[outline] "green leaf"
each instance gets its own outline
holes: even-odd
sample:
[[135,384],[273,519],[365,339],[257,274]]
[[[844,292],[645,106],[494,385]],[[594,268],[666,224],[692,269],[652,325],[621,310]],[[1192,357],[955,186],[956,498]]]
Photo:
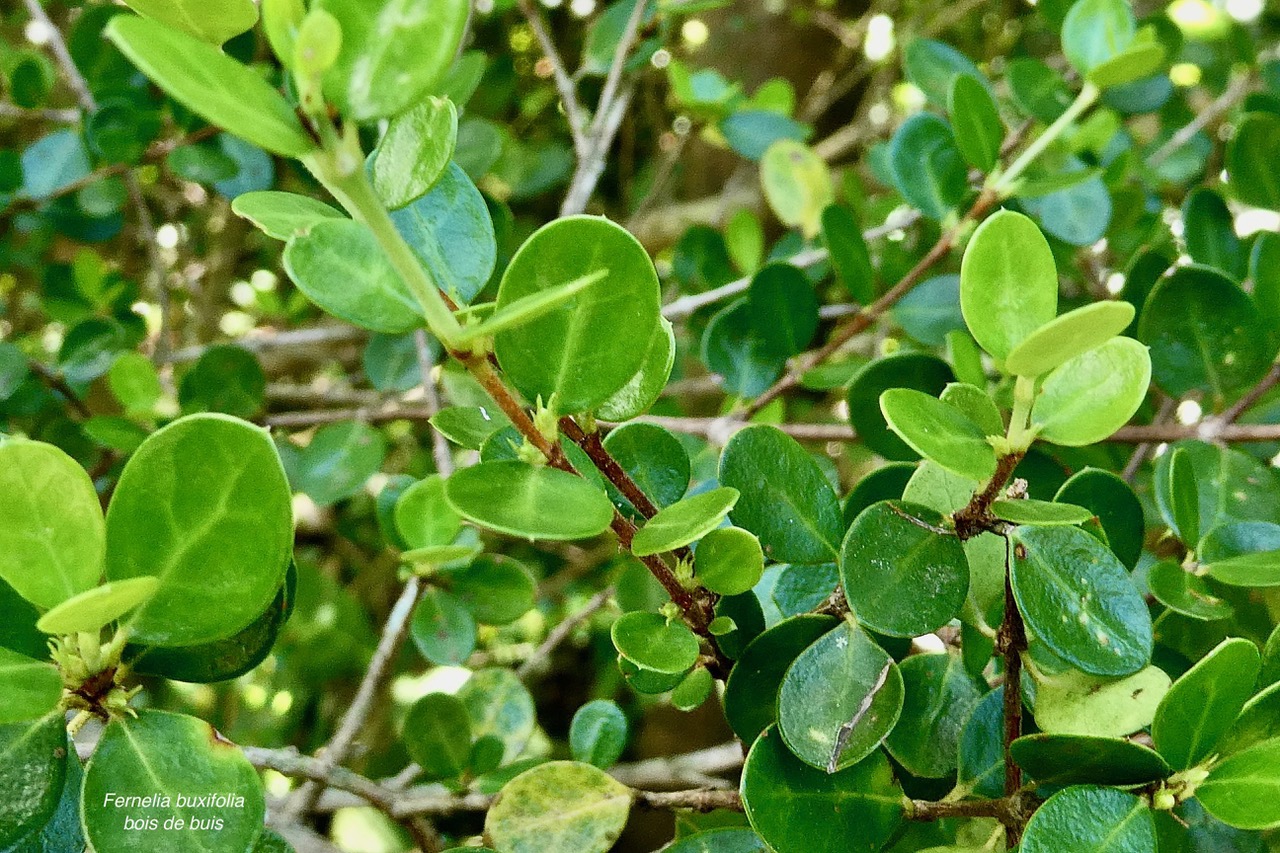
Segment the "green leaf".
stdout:
[[477,636],[476,622],[470,611],[463,602],[449,592],[435,587],[428,587],[416,606],[410,628],[410,633],[415,645],[427,660],[440,666],[461,666],[475,649]]
[[0,612],[5,613],[6,617],[0,624],[0,646],[33,658],[44,658],[48,652],[48,637],[34,626],[41,614],[35,606],[23,598],[8,584],[0,579]]
[[1063,790],[1051,797],[1036,812],[1028,823],[1021,844],[1021,853],[1059,853],[1068,849],[1074,853],[1153,853],[1156,849],[1156,832],[1154,819],[1147,803],[1135,795],[1114,789],[1091,786],[1075,786]]
[[676,351],[674,328],[670,321],[660,319],[658,327],[654,330],[642,366],[631,379],[608,399],[597,407],[596,413],[600,418],[616,421],[624,421],[640,416],[656,403],[665,388],[674,366]]
[[1196,389],[1210,395],[1215,406],[1245,390],[1267,371],[1276,352],[1275,335],[1256,307],[1254,300],[1226,275],[1211,268],[1194,265],[1178,267],[1154,286],[1139,317],[1138,338],[1151,347],[1152,372],[1155,383],[1173,397],[1182,397]]
[[601,699],[586,703],[574,714],[569,731],[570,752],[575,760],[606,770],[618,761],[626,746],[629,735],[629,726],[626,716],[616,702]]
[[1216,747],[1219,754],[1227,756],[1267,741],[1280,737],[1280,686],[1272,684],[1247,701],[1238,716]]
[[184,413],[219,412],[247,419],[257,416],[264,408],[267,379],[257,359],[248,350],[235,346],[221,345],[208,348],[182,378],[179,388],[179,402]]
[[994,799],[1003,796],[1005,773],[1003,702],[1003,687],[998,687],[985,695],[973,708],[961,731],[958,751],[957,784],[963,786],[975,796]]
[[397,530],[407,547],[413,549],[453,543],[461,529],[461,518],[445,500],[445,479],[437,474],[432,474],[410,486],[401,493],[395,504],[395,521]]
[[465,31],[470,5],[462,0],[320,0],[314,8],[331,13],[341,25],[343,42],[336,62],[324,76],[324,94],[345,117],[361,122],[395,116],[416,104],[449,71]]
[[455,148],[458,122],[457,110],[448,98],[427,97],[420,103],[390,121],[385,134],[372,155],[372,179],[376,191],[389,209],[402,207],[426,194],[445,172]]
[[316,432],[307,446],[301,453],[294,475],[295,487],[309,496],[317,505],[328,506],[353,495],[360,491],[368,479],[380,469],[387,453],[386,439],[380,431],[368,424],[357,421],[345,421],[326,425]]
[[740,493],[735,488],[721,487],[686,498],[661,510],[644,524],[636,533],[631,544],[632,553],[638,558],[676,549],[696,541],[718,527],[737,502]]
[[1090,510],[1068,504],[1027,499],[1011,500],[1002,499],[992,502],[991,510],[997,518],[1014,524],[1046,526],[1068,526],[1084,524],[1094,517]]
[[955,772],[962,727],[981,697],[977,687],[965,670],[960,654],[915,654],[902,662],[900,670],[904,684],[905,699],[901,716],[884,743],[891,756],[915,777],[940,778]]
[[1061,32],[1063,51],[1070,63],[1083,76],[1087,78],[1091,71],[1124,52],[1135,39],[1136,25],[1133,13],[1126,0],[1077,0],[1064,19]]
[[347,219],[322,219],[289,239],[284,252],[284,266],[289,276],[309,300],[335,316],[376,332],[395,334],[411,331],[424,325],[420,306],[382,251],[369,227]]
[[772,143],[764,153],[760,163],[760,179],[765,199],[781,223],[787,227],[799,229],[806,238],[812,238],[820,234],[823,211],[835,200],[831,175],[825,162],[810,147],[792,139],[782,139]]
[[[678,439],[669,432],[656,425],[638,422],[625,424],[611,431],[604,439],[603,446],[646,496],[658,507],[669,506],[682,498],[688,489],[691,477],[691,466],[688,454]],[[625,500],[619,492],[614,498],[616,504]]]
[[1087,532],[1075,527],[1018,527],[1009,536],[1014,551],[1009,574],[1014,596],[1030,630],[1057,655],[1088,673],[1106,676],[1124,676],[1138,671],[1149,662],[1152,649],[1152,624],[1144,600],[1113,553]]
[[794,439],[777,429],[766,426],[751,426],[737,432],[726,445],[720,462],[719,479],[722,485],[737,488],[741,496],[729,516],[733,523],[757,535],[766,554],[771,560],[798,563],[834,562],[843,530],[838,500],[829,482],[815,461]]
[[471,753],[471,721],[465,704],[455,696],[441,693],[430,693],[415,701],[406,715],[402,731],[402,738],[409,756],[421,767],[427,779],[434,780],[456,778],[467,768]]
[[957,146],[968,163],[983,172],[989,172],[996,166],[1005,131],[996,104],[988,89],[975,77],[961,74],[954,77],[949,94],[948,107]]
[[747,645],[729,675],[724,694],[725,716],[733,730],[743,742],[753,741],[769,726],[777,721],[777,698],[785,673],[797,656],[837,624],[832,616],[805,614],[786,619],[759,635]]
[[748,531],[735,527],[728,527],[710,531],[701,538],[695,553],[695,578],[706,588],[720,595],[736,595],[750,591],[761,578],[764,567],[763,551],[758,539]]
[[538,230],[519,249],[504,274],[498,295],[498,311],[516,300],[606,270],[605,280],[532,322],[496,336],[496,354],[507,376],[531,398],[540,396],[545,403],[553,400],[558,412],[572,413],[595,409],[628,384],[646,362],[650,343],[659,323],[659,286],[652,263],[640,243],[622,228],[600,217],[577,216],[559,219]]
[[[1204,533],[1199,555],[1203,561],[1212,561],[1249,552],[1280,549],[1280,526],[1272,523],[1280,514],[1280,483],[1273,469],[1236,449],[1197,441],[1183,441],[1173,445],[1173,449],[1184,449],[1190,455],[1199,497],[1200,528]],[[1172,499],[1169,493],[1168,465],[1172,454],[1166,453],[1157,458],[1153,482],[1157,505],[1165,522],[1173,527]]]
[[1145,532],[1145,521],[1142,506],[1133,490],[1122,478],[1111,472],[1087,466],[1077,472],[1060,487],[1053,500],[1087,508],[1099,519],[1107,536],[1108,544],[1121,562],[1131,569],[1136,565],[1142,551]]
[[489,406],[458,406],[446,407],[430,419],[431,425],[448,439],[459,446],[473,450],[479,450],[486,440],[495,433],[511,425],[506,416],[494,405]]
[[1257,552],[1213,561],[1204,566],[1204,570],[1209,576],[1222,583],[1233,586],[1262,588],[1280,586],[1280,551]]
[[34,721],[0,725],[0,845],[6,848],[44,827],[55,813],[67,774],[69,746],[64,715],[59,711]]
[[273,238],[286,241],[298,234],[304,233],[319,222],[329,219],[344,219],[343,214],[324,202],[305,196],[279,191],[256,191],[238,195],[232,202],[232,211],[251,222],[261,231]]
[[622,656],[639,667],[656,673],[674,675],[685,673],[696,663],[699,653],[699,640],[683,622],[671,621],[655,613],[632,612],[624,615],[615,622],[611,630],[612,642]]
[[145,415],[153,412],[164,391],[154,364],[146,356],[136,352],[123,352],[113,361],[107,377],[112,393],[130,415]]
[[986,80],[979,68],[964,54],[949,44],[931,39],[920,38],[910,41],[903,49],[903,62],[905,74],[908,80],[923,91],[930,102],[940,107],[946,107],[956,79],[961,76],[968,77],[985,86]]
[[1213,752],[1218,742],[1236,719],[1252,693],[1261,665],[1259,651],[1252,641],[1233,638],[1225,640],[1176,681],[1159,706],[1152,727],[1152,737],[1156,748],[1175,769],[1182,770],[1194,766]]
[[671,705],[679,711],[688,712],[695,710],[703,704],[710,695],[715,685],[715,680],[708,670],[703,666],[697,666],[689,672],[671,692]]
[[831,262],[848,292],[858,303],[866,305],[874,301],[876,294],[875,274],[860,224],[852,211],[842,205],[830,205],[821,213],[822,241],[827,247]]
[[104,523],[97,493],[87,473],[70,456],[52,445],[14,438],[0,444],[0,506],[5,506],[5,523],[0,526],[0,577],[25,599],[47,609],[94,586],[101,576],[104,556]]
[[1046,123],[1055,121],[1072,102],[1073,97],[1060,73],[1037,59],[1024,57],[1011,59],[1007,67],[1006,76],[1013,102],[1023,113]]
[[931,113],[921,112],[913,115],[900,125],[889,145],[889,164],[895,186],[907,201],[929,218],[941,220],[960,203],[968,192],[967,168],[950,127],[945,120]]
[[775,850],[811,853],[876,853],[892,836],[903,820],[903,797],[887,759],[877,750],[862,761],[832,774],[817,770],[800,761],[788,751],[777,731],[771,727],[756,739],[746,759],[740,787],[744,809],[753,829]]
[[485,835],[498,849],[510,853],[605,853],[611,849],[625,827],[632,804],[632,791],[594,766],[579,762],[556,761],[543,764],[522,773],[507,784],[485,818]]
[[879,405],[881,395],[890,388],[910,388],[934,396],[941,394],[947,385],[956,379],[949,364],[935,356],[919,352],[903,352],[870,362],[854,377],[846,397],[850,422],[860,439],[871,450],[889,460],[916,460],[920,455],[890,430]]
[[789,750],[808,765],[833,773],[862,761],[875,750],[895,726],[903,707],[903,677],[891,658],[861,629],[847,621],[818,639],[794,660],[784,676],[778,697],[779,728]]
[[1246,277],[1248,262],[1247,254],[1235,232],[1233,214],[1220,194],[1207,187],[1196,187],[1187,196],[1183,203],[1182,211],[1187,251],[1193,261],[1222,271],[1238,282]]
[[877,632],[900,637],[914,637],[933,631],[956,616],[964,604],[969,584],[969,570],[961,540],[949,533],[940,533],[943,516],[921,505],[885,500],[866,509],[858,516],[845,537],[840,554],[841,581],[851,608],[859,621]]
[[536,583],[528,568],[515,560],[502,555],[487,555],[476,560],[464,569],[449,572],[448,578],[452,593],[465,604],[477,621],[486,625],[508,625],[532,610],[536,601]]
[[1197,620],[1210,621],[1225,619],[1233,616],[1234,608],[1230,602],[1214,594],[1202,578],[1172,561],[1160,561],[1149,567],[1147,575],[1147,585],[1151,593],[1161,604],[1176,612]]
[[1280,117],[1268,112],[1254,112],[1244,115],[1226,149],[1226,167],[1228,174],[1228,184],[1234,196],[1244,203],[1272,210],[1280,210],[1280,178],[1273,167],[1280,155]]
[[748,290],[747,303],[755,333],[770,355],[779,359],[785,359],[804,351],[812,341],[817,329],[819,316],[819,302],[813,287],[800,269],[790,264],[775,262],[766,265],[753,276]]
[[1208,812],[1222,822],[1239,829],[1256,830],[1272,829],[1280,825],[1280,745],[1280,739],[1273,739],[1256,745],[1231,756],[1213,768],[1208,777],[1196,790],[1196,797]]
[[979,387],[962,382],[954,382],[948,384],[940,396],[941,401],[961,412],[967,418],[980,428],[984,435],[1004,435],[1005,426],[999,410],[986,392]]
[[1159,704],[1170,688],[1170,677],[1156,666],[1149,666],[1133,675],[1121,679],[1099,678],[1072,669],[1037,683],[1034,713],[1037,725],[1045,732],[1110,737],[1126,736],[1150,725]]
[[1153,365],[1146,347],[1132,339],[1119,336],[1062,364],[1044,380],[1032,409],[1031,419],[1041,439],[1065,446],[1083,446],[1108,438],[1132,417],[1146,396]]
[[258,10],[251,0],[127,0],[127,5],[144,16],[217,46],[252,28],[258,19]]
[[1115,56],[1094,66],[1088,73],[1087,78],[1089,82],[1101,89],[1106,89],[1121,86],[1141,80],[1159,72],[1165,63],[1166,52],[1164,46],[1152,41],[1132,44]]
[[701,358],[711,372],[720,375],[725,391],[747,397],[758,396],[768,389],[781,374],[785,366],[785,360],[770,351],[756,333],[746,297],[730,303],[716,314],[707,325],[701,343]]
[[298,157],[308,153],[315,147],[288,102],[258,74],[200,39],[151,20],[125,15],[116,15],[103,31],[129,60],[174,99],[212,123],[268,151],[283,156]]
[[1174,523],[1174,530],[1190,549],[1195,549],[1200,541],[1199,497],[1193,464],[1189,451],[1184,448],[1175,448],[1171,453],[1168,468],[1169,487],[1168,491]]
[[466,704],[472,723],[472,734],[475,741],[490,736],[500,739],[504,746],[504,763],[514,761],[524,749],[533,733],[536,725],[534,702],[529,692],[512,671],[503,669],[485,669],[477,672],[466,682],[457,695]]
[[1128,327],[1135,315],[1133,306],[1123,301],[1103,301],[1089,304],[1055,318],[1032,333],[1011,350],[1005,361],[1005,370],[1012,375],[1037,376],[1047,373],[1062,364],[1105,343]]
[[763,225],[755,212],[745,207],[734,212],[725,225],[725,237],[726,247],[736,267],[741,271],[750,274],[760,267],[764,259],[765,239]]
[[533,540],[568,540],[589,538],[605,531],[612,522],[614,510],[606,495],[581,477],[550,467],[533,467],[518,461],[485,462],[457,471],[447,481],[445,493],[448,501],[462,517],[477,524],[500,532]]
[[712,829],[678,839],[665,849],[662,853],[769,853],[769,849],[763,840],[753,830],[743,827]]
[[1123,786],[1141,785],[1166,778],[1172,771],[1169,765],[1158,753],[1143,745],[1122,739],[1081,735],[1042,734],[1020,737],[1011,744],[1010,753],[1014,761],[1040,785],[1093,784]]
[[102,584],[64,601],[45,613],[37,623],[37,627],[45,633],[65,635],[80,632],[97,632],[149,600],[159,587],[161,582],[156,578],[144,576]]
[[0,701],[0,726],[39,719],[53,712],[62,697],[62,680],[59,671],[51,662],[36,660],[0,646],[0,691],[4,697]]
[[193,645],[228,637],[252,623],[276,597],[291,561],[293,538],[291,495],[275,447],[264,430],[223,415],[206,414],[183,417],[153,434],[125,465],[109,507],[106,526],[107,544],[106,577],[112,581],[151,575],[159,579],[159,590],[132,616],[133,640],[159,646]]
[[982,429],[958,409],[922,392],[911,389],[898,388],[885,391],[880,398],[880,408],[890,428],[918,453],[953,472],[975,480],[988,480],[995,471],[995,454]]
[[1016,346],[1038,329],[1054,319],[1057,311],[1058,280],[1055,262],[1047,241],[1031,219],[1013,211],[1001,210],[986,219],[975,231],[963,256],[961,270],[961,307],[970,332],[984,350],[1001,360],[1006,359]]
[[[148,833],[148,847],[157,853],[219,853],[228,849],[250,849],[264,828],[265,801],[260,779],[239,748],[203,721],[185,715],[144,708],[135,719],[127,717],[110,722],[84,772],[83,822],[88,842],[97,850],[124,850],[137,843],[137,830],[125,829],[122,812],[129,797],[156,797],[157,806],[128,809],[130,818],[157,820],[161,828],[169,818],[183,820],[184,827]],[[240,805],[216,810],[222,823],[215,833],[210,831],[211,810],[206,806],[184,804],[212,794],[227,796]]]

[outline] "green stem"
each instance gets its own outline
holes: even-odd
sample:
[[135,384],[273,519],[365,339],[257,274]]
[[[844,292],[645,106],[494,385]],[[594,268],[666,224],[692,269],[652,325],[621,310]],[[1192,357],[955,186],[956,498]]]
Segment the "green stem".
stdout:
[[303,162],[353,217],[369,228],[386,256],[419,303],[428,326],[433,334],[449,349],[457,349],[456,342],[462,332],[462,327],[442,297],[431,276],[396,229],[385,207],[376,194],[363,167],[362,159],[356,151],[355,167],[351,168],[343,161],[352,159],[348,146],[334,134],[326,134],[325,147],[320,153],[304,157]]
[[1009,451],[1026,450],[1034,438],[1034,432],[1027,427],[1035,392],[1035,381],[1033,377],[1017,376],[1014,392],[1014,403],[1006,438]]
[[1032,142],[1004,172],[991,175],[988,181],[989,187],[1003,199],[1012,193],[1017,181],[1026,170],[1044,150],[1097,101],[1101,90],[1091,83],[1086,82],[1076,98],[1063,114]]

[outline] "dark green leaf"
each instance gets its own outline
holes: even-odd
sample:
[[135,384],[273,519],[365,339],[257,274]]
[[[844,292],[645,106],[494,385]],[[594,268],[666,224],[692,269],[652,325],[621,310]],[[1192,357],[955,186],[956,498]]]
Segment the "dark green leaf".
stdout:
[[731,727],[743,742],[754,741],[762,731],[777,720],[777,696],[786,671],[797,656],[836,625],[835,619],[829,616],[806,614],[786,619],[763,633],[748,644],[730,673],[724,693],[725,715]]
[[998,155],[1004,135],[1004,128],[996,105],[989,91],[978,78],[962,74],[956,76],[951,84],[948,107],[957,146],[968,164],[984,172],[990,172],[998,161]]
[[950,775],[956,768],[962,727],[980,699],[978,688],[966,672],[959,654],[922,654],[908,657],[900,666],[905,698],[901,716],[884,743],[890,754],[911,774],[919,777],[938,778]]
[[1173,771],[1158,753],[1143,745],[1122,739],[1078,735],[1036,734],[1019,738],[1011,744],[1010,752],[1015,762],[1037,783],[1045,785],[1090,784],[1124,786],[1139,785],[1163,779]]
[[404,722],[402,737],[409,755],[423,770],[424,775],[430,780],[455,778],[467,768],[471,751],[471,723],[466,706],[456,696],[439,693],[430,693],[417,700],[410,708]]
[[918,458],[918,454],[898,436],[890,431],[880,408],[879,401],[884,391],[893,388],[911,388],[930,395],[938,395],[956,378],[948,364],[935,356],[917,352],[906,352],[872,361],[855,376],[847,394],[850,421],[859,438],[873,451],[889,460],[912,460]]
[[45,826],[54,814],[67,776],[69,746],[63,713],[57,711],[35,721],[0,725],[0,846],[7,847]]
[[911,116],[899,127],[890,144],[889,157],[895,185],[906,200],[930,218],[940,220],[959,204],[968,191],[966,166],[950,127],[944,120],[930,113],[922,112]]
[[1156,833],[1152,813],[1145,802],[1136,796],[1115,789],[1090,786],[1076,786],[1060,791],[1039,808],[1027,825],[1020,849],[1025,853],[1060,853],[1069,849],[1073,853],[1153,853],[1156,849]]
[[1263,112],[1256,112],[1245,115],[1226,149],[1226,166],[1229,186],[1233,194],[1244,203],[1272,210],[1280,210],[1280,180],[1274,166],[1280,156],[1280,116]]
[[1191,768],[1213,752],[1218,742],[1235,720],[1251,695],[1260,669],[1260,653],[1251,641],[1235,638],[1225,640],[1176,681],[1159,706],[1152,728],[1152,735],[1156,748],[1176,770]]

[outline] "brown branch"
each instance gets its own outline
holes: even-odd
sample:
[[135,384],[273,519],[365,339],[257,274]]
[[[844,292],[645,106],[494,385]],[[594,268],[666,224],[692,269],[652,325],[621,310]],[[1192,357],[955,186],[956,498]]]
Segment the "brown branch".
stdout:
[[[1003,747],[1005,780],[1004,789],[1006,797],[1013,801],[1022,787],[1022,770],[1012,758],[1011,746],[1022,734],[1022,653],[1028,648],[1025,627],[1012,589],[1011,576],[1011,550],[1014,546],[1006,542],[1006,554],[1004,591],[1004,615],[996,639],[996,651],[1002,655],[1004,665],[1003,700]],[[1010,846],[1018,844],[1025,821],[1020,815],[1012,814],[999,817],[1007,829],[1007,841]]]
[[1225,425],[1234,423],[1280,382],[1280,363],[1275,363],[1264,377],[1219,416],[1219,421]]
[[66,400],[68,405],[83,419],[89,419],[94,415],[85,402],[70,386],[61,373],[34,359],[28,359],[29,369],[47,386],[52,390],[62,395]]

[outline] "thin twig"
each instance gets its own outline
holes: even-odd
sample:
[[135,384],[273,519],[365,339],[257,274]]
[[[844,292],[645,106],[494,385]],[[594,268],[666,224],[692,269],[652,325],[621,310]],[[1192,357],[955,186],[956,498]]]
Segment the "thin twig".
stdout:
[[543,668],[549,661],[551,654],[566,640],[570,637],[577,628],[610,603],[615,592],[614,587],[607,587],[594,595],[583,607],[557,624],[530,657],[526,659],[516,671],[516,675],[522,680],[526,680]]
[[[434,374],[435,360],[430,344],[425,332],[420,329],[414,332],[416,354],[422,378],[421,384],[425,403],[424,410],[429,413],[429,418],[441,410],[441,402]],[[454,463],[448,439],[438,430],[431,429],[433,456],[438,474],[446,477],[454,471]]]
[[[996,649],[1002,656],[1004,667],[1003,719],[1004,791],[1007,799],[1015,799],[1022,786],[1022,773],[1011,753],[1011,746],[1022,734],[1022,692],[1021,687],[1022,653],[1027,647],[1025,628],[1012,588],[1011,573],[1012,548],[1017,547],[1006,541],[1004,612],[1001,625],[997,632]],[[1008,845],[1016,845],[1020,839],[1023,823],[1019,815],[1005,815],[1000,817],[1006,828]]]
[[575,149],[579,157],[586,154],[586,137],[587,121],[573,81],[568,72],[562,56],[551,37],[535,0],[517,0],[518,7],[527,22],[552,70],[553,81],[563,104]]
[[1246,96],[1252,87],[1253,75],[1246,72],[1235,77],[1224,92],[1196,115],[1191,121],[1179,129],[1164,143],[1146,159],[1147,165],[1153,168],[1161,164],[1202,130],[1225,113]]
[[72,124],[78,123],[81,119],[80,111],[73,109],[45,108],[26,108],[7,102],[0,102],[0,117],[48,121]]

